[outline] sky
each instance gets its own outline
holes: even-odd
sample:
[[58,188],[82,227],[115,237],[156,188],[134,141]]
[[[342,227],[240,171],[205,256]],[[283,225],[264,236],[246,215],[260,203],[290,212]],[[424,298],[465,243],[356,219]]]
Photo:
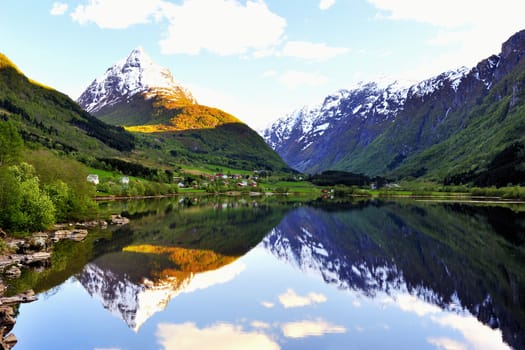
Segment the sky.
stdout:
[[302,106],[321,103],[324,97],[340,89],[351,87],[362,81],[419,81],[461,66],[473,67],[484,58],[500,52],[501,44],[516,32],[525,28],[525,0],[480,1],[476,0],[62,0],[0,0],[0,51],[9,57],[28,77],[77,99],[85,88],[117,61],[128,56],[134,48],[141,46],[152,59],[171,71],[176,81],[190,89],[199,103],[223,109],[258,130]]

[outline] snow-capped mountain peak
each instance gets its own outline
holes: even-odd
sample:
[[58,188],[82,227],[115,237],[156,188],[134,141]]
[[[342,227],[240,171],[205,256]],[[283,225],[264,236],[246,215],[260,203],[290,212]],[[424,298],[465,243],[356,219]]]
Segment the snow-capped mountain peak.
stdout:
[[196,103],[196,101],[189,91],[176,82],[170,71],[154,62],[146,53],[142,47],[137,47],[131,52],[127,58],[122,59],[106,70],[105,74],[94,80],[78,99],[78,103],[87,111],[91,113],[95,113],[107,106],[111,106],[121,101],[125,101],[137,94],[145,94],[146,99],[155,96],[160,95],[171,101],[180,101],[186,104],[191,103]]

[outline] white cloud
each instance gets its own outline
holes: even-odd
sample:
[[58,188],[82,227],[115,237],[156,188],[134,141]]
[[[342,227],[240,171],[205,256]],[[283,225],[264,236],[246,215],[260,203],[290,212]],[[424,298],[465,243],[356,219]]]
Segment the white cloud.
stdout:
[[[402,0],[395,1],[387,0],[367,0],[380,11],[377,17],[383,19],[412,21],[432,25],[438,32],[428,41],[429,45],[444,47],[444,54],[436,56],[434,60],[428,61],[406,73],[419,79],[464,65],[471,67],[481,60],[493,54],[499,53],[502,42],[519,30],[523,29],[523,14],[525,10],[525,2],[513,0],[500,0],[497,7],[490,2],[482,2],[474,0],[457,1],[453,0],[434,0],[430,1]],[[505,18],[504,22],[498,20],[497,25],[493,25],[496,18]]]
[[181,324],[158,324],[156,335],[159,339],[159,343],[167,350],[184,350],[188,349],[215,350],[227,349],[230,350],[258,349],[265,350],[276,350],[280,349],[279,345],[267,335],[257,332],[245,332],[241,327],[223,323],[200,329],[193,323],[185,323]]
[[326,10],[333,6],[335,4],[336,0],[321,0],[319,6],[320,9],[322,10]]
[[316,86],[320,86],[328,82],[328,78],[320,73],[313,73],[298,71],[291,70],[284,73],[279,77],[279,82],[285,86],[290,89],[295,89],[301,86],[310,86],[314,87]]
[[164,39],[160,41],[162,52],[166,54],[175,54],[180,53],[196,55],[203,49],[221,55],[245,54],[249,52],[262,53],[266,52],[279,43],[282,39],[286,25],[285,19],[271,12],[262,0],[254,1],[248,0],[245,5],[237,0],[185,0],[181,6],[171,6],[167,12],[171,24]]
[[322,303],[327,301],[327,299],[324,295],[317,293],[310,292],[305,296],[301,296],[297,294],[293,289],[288,289],[286,292],[278,296],[280,303],[286,308],[301,307],[310,305],[316,303]]
[[283,56],[301,58],[310,60],[325,61],[335,57],[339,55],[347,53],[350,51],[348,48],[338,47],[330,47],[323,43],[314,43],[303,41],[288,41],[285,45],[282,51]]
[[68,8],[68,4],[64,3],[56,2],[55,3],[54,2],[50,11],[50,14],[56,16],[64,15]]
[[274,303],[266,301],[262,301],[264,302],[261,302],[261,305],[266,308],[273,308],[275,306]]
[[139,0],[89,0],[88,5],[81,5],[77,6],[71,16],[73,20],[81,24],[85,24],[93,22],[101,28],[112,29],[124,29],[137,24],[141,24],[150,23],[152,19],[159,20],[164,16],[164,12],[170,4],[162,0],[151,0],[147,1]]
[[319,319],[314,321],[309,320],[294,322],[286,323],[281,326],[282,331],[285,336],[289,338],[302,338],[312,336],[323,336],[324,334],[335,333],[346,333],[346,328],[342,326],[338,325],[334,325],[327,322],[323,320]]
[[464,344],[449,338],[444,337],[438,338],[432,338],[432,337],[427,339],[428,343],[437,347],[437,349],[442,350],[466,350],[468,349],[466,345]]
[[271,327],[271,325],[265,322],[259,321],[253,321],[249,324],[254,328],[259,329],[270,329]]

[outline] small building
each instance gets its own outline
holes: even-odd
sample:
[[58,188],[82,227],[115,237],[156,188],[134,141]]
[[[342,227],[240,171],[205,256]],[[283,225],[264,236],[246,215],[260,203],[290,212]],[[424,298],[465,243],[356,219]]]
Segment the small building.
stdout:
[[121,184],[126,185],[128,185],[130,180],[129,181],[129,177],[125,176],[123,176],[120,181],[121,181]]
[[98,175],[94,174],[89,174],[87,177],[87,181],[95,185],[98,185],[99,183],[99,179]]

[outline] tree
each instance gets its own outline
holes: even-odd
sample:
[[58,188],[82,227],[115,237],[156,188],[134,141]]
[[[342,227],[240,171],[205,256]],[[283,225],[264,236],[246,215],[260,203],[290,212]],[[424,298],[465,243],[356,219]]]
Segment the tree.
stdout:
[[23,146],[23,141],[21,137],[13,123],[9,121],[0,121],[0,166],[3,166],[5,164],[12,164],[18,160],[22,152]]

